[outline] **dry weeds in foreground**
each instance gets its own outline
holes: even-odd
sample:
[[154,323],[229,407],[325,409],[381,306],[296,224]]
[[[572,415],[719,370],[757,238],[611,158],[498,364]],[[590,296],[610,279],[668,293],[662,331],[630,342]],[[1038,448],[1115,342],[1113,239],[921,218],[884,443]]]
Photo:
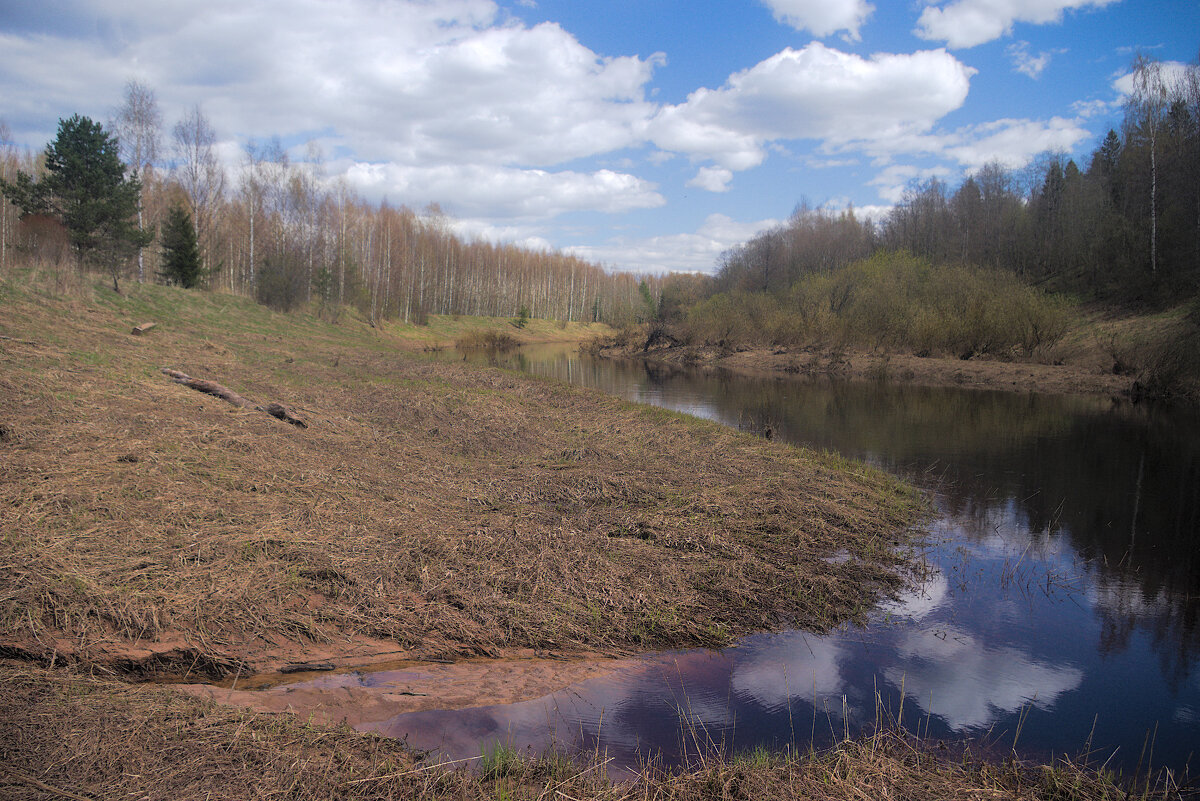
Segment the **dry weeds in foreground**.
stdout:
[[[611,654],[656,647],[723,643],[744,632],[786,626],[823,629],[867,610],[878,595],[897,588],[912,561],[903,549],[923,506],[910,490],[875,470],[593,393],[514,375],[432,362],[398,352],[392,337],[351,319],[334,326],[304,315],[277,315],[241,299],[151,286],[130,287],[126,298],[100,288],[84,298],[62,299],[10,283],[0,285],[6,315],[0,323],[0,451],[0,641],[11,653],[83,660],[121,671],[223,674],[271,667],[324,644],[332,652],[369,637],[414,656],[495,655],[522,648]],[[309,421],[305,431],[170,382],[158,372],[164,366],[221,383],[256,403],[284,402]],[[130,336],[131,324],[159,322],[149,336]]]
[[[15,801],[56,798],[226,799],[233,801],[260,799],[521,799],[527,801],[767,801],[774,799],[857,801],[864,799],[1007,799],[1096,801],[1129,797],[1108,778],[1083,770],[1068,762],[1041,768],[992,765],[967,756],[949,759],[897,735],[881,734],[815,754],[711,758],[689,770],[666,771],[650,767],[628,782],[614,784],[606,777],[603,757],[580,763],[561,757],[526,759],[497,754],[469,768],[433,768],[399,742],[342,728],[311,727],[293,716],[253,714],[184,696],[158,685],[130,685],[62,669],[49,670],[28,664],[0,660],[0,796]],[[1166,789],[1142,798],[1181,798],[1182,793]]]

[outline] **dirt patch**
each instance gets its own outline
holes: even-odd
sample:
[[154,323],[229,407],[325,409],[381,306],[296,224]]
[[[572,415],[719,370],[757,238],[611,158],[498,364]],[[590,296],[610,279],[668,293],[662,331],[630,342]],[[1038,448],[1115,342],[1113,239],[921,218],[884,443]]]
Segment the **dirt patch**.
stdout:
[[545,696],[570,685],[610,674],[631,664],[629,660],[600,659],[580,660],[532,658],[518,659],[474,659],[445,664],[406,661],[376,665],[367,673],[355,671],[272,674],[227,680],[219,686],[210,684],[178,685],[181,690],[195,696],[263,712],[295,712],[305,719],[332,725],[343,721],[356,729],[367,723],[384,721],[406,712],[467,708],[499,704],[512,704]]
[[[581,390],[496,371],[430,362],[400,353],[389,334],[351,321],[336,326],[302,315],[279,315],[233,297],[135,286],[125,298],[101,291],[86,301],[34,296],[14,286],[0,331],[20,332],[22,341],[0,339],[0,407],[16,437],[0,444],[0,643],[49,663],[70,659],[135,675],[260,673],[291,663],[349,659],[494,657],[529,650],[618,655],[649,648],[723,644],[747,632],[788,626],[823,629],[867,612],[877,598],[899,588],[913,562],[905,550],[926,507],[909,487],[864,466]],[[305,430],[164,379],[162,366],[218,382],[244,397],[277,399],[304,417]],[[151,336],[130,336],[130,322],[159,321]],[[825,557],[844,550],[854,558],[831,564]]]

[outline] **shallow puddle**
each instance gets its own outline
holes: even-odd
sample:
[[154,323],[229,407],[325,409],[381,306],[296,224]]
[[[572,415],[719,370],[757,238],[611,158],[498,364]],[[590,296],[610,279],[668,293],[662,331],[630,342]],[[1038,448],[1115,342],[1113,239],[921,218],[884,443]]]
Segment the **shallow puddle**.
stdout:
[[610,675],[627,667],[628,660],[480,659],[446,663],[405,661],[373,665],[366,669],[243,677],[217,685],[185,685],[181,688],[192,694],[268,712],[289,711],[327,723],[342,721],[362,730],[378,730],[377,724],[416,711],[513,704],[543,697],[573,683]]

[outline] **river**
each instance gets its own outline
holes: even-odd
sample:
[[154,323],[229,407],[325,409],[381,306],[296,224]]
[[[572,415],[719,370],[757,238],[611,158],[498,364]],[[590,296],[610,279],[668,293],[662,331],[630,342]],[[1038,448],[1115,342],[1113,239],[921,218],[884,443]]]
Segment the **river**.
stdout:
[[1200,419],[1193,413],[1093,397],[1070,397],[684,372],[632,362],[590,359],[559,347],[542,347],[481,360],[712,419],[809,447],[832,449],[908,478],[930,492],[940,513],[930,528],[927,558],[936,571],[920,590],[880,609],[867,626],[821,635],[792,631],[747,637],[728,649],[649,654],[607,677],[585,681],[536,701],[464,710],[415,712],[364,726],[458,758],[502,742],[521,749],[603,749],[619,767],[653,755],[672,765],[713,744],[730,749],[805,748],[870,729],[882,714],[929,739],[1039,759],[1090,749],[1093,761],[1129,773],[1165,767],[1184,774],[1200,742]]

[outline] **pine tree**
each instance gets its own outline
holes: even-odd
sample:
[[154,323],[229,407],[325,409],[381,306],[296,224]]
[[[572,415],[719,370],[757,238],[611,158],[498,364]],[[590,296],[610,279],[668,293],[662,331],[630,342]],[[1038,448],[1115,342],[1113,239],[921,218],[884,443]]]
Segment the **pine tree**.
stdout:
[[176,204],[169,209],[167,220],[163,226],[161,239],[162,243],[162,262],[163,268],[160,275],[170,283],[175,283],[185,288],[192,288],[196,286],[203,274],[202,262],[196,232],[190,214],[180,205]]
[[118,280],[125,265],[137,250],[150,242],[153,236],[139,230],[134,220],[139,206],[141,183],[136,177],[127,177],[120,156],[118,140],[99,124],[86,117],[76,115],[60,122],[56,139],[48,145],[45,153],[47,174],[39,181],[19,171],[14,182],[0,181],[0,190],[21,209],[22,216],[45,214],[59,218],[68,231],[71,243],[81,264],[91,264],[107,270],[113,278],[114,290],[120,292]]

